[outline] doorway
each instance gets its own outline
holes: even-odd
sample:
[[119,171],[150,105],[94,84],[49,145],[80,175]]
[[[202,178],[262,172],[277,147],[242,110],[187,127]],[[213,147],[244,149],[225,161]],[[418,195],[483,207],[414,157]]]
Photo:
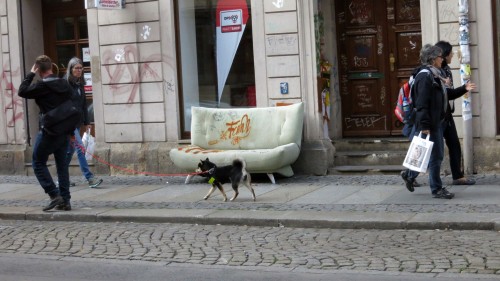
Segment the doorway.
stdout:
[[87,109],[90,123],[92,127],[91,131],[94,136],[94,119],[93,100],[90,73],[91,73],[87,19],[87,12],[84,6],[84,2],[80,0],[42,0],[42,8],[44,32],[44,53],[49,56],[57,67],[58,76],[62,78],[65,74],[67,65],[70,59],[75,56],[83,60],[84,65],[83,74],[86,81],[85,92]]
[[400,135],[403,125],[396,117],[393,112],[400,86],[407,81],[413,69],[419,65],[419,53],[422,45],[421,34],[420,9],[420,0],[389,0],[385,1],[369,0],[335,0],[335,10],[339,64],[339,87],[342,103],[342,133],[344,137],[378,137]]

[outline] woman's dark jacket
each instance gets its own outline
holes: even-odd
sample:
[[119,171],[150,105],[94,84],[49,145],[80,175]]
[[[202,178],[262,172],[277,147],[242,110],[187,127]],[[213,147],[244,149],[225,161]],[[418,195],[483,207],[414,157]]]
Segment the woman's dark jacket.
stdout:
[[[448,101],[458,98],[467,92],[464,85],[455,89],[447,89],[447,99],[444,95],[440,80],[431,73],[433,72],[427,72],[415,76],[415,81],[413,86],[414,100],[416,112],[415,119],[416,131],[429,130],[433,131],[440,127],[450,108]],[[428,68],[424,66],[418,69],[417,73],[423,68]]]
[[[462,94],[458,93],[455,95],[451,92],[449,90],[454,88],[453,77],[449,65],[445,63],[444,62],[442,67],[443,77],[448,78],[450,78],[451,82],[451,84],[448,90],[449,91],[448,97],[449,100],[454,100],[464,95],[468,91],[464,91]],[[456,109],[452,101],[451,103],[449,103],[446,115],[446,120],[450,120],[454,117],[452,115]]]
[[[82,113],[82,117],[81,119],[84,125],[89,125],[90,123],[89,121],[87,107],[86,102],[86,98],[83,83],[78,83],[72,80],[73,79],[68,79],[70,86],[72,90],[72,95],[71,99],[76,108],[78,108]],[[82,125],[78,123],[77,128],[78,128]],[[66,79],[66,76],[63,78]]]

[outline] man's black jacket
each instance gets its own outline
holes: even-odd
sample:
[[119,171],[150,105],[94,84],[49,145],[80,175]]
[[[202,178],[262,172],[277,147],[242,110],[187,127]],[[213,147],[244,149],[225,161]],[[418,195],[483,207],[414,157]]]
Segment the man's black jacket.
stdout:
[[18,95],[23,98],[31,99],[35,99],[36,104],[39,106],[41,113],[45,113],[55,108],[67,100],[71,98],[72,91],[67,81],[59,78],[55,75],[50,75],[43,79],[33,84],[32,83],[35,73],[29,73],[19,87]]

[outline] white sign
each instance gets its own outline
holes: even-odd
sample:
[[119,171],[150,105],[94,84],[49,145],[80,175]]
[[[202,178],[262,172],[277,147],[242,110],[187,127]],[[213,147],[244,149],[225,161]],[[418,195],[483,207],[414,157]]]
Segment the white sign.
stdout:
[[90,50],[88,47],[86,48],[82,48],[83,62],[89,62],[91,61]]
[[220,12],[221,28],[222,33],[229,32],[238,32],[242,31],[242,10],[231,10],[229,11],[222,11]]
[[84,73],[84,77],[85,83],[84,87],[85,93],[91,93],[92,91],[92,78],[91,73]]
[[113,9],[124,9],[125,7],[125,0],[86,0],[85,3],[85,8],[88,9],[94,8]]

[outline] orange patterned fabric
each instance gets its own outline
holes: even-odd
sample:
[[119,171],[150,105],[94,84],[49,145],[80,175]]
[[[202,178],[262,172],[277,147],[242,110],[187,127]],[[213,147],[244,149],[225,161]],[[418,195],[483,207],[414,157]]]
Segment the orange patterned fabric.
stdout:
[[187,147],[182,147],[178,148],[179,151],[183,151],[186,153],[196,154],[200,154],[215,153],[222,152],[223,150],[205,149],[202,148],[198,146],[185,146]]

